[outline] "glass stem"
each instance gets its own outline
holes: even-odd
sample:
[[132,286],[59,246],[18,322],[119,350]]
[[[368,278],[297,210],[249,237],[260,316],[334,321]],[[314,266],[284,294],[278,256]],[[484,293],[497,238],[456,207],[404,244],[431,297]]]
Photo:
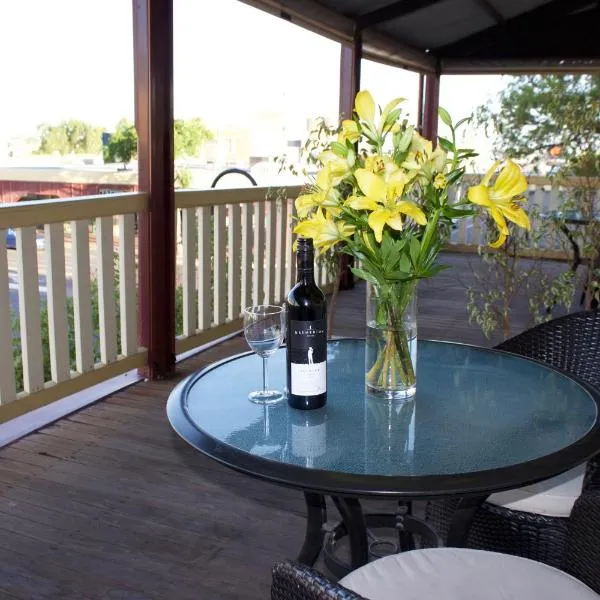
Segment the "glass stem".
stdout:
[[263,392],[266,392],[268,388],[267,367],[267,357],[262,356],[263,362]]

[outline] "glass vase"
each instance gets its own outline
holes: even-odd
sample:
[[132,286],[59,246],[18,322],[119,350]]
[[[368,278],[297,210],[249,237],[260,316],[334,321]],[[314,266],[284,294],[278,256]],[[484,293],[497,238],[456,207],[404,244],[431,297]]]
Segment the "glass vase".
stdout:
[[389,400],[409,400],[416,394],[417,321],[416,282],[394,282],[383,285],[367,284],[367,291],[365,377],[367,391],[370,395]]

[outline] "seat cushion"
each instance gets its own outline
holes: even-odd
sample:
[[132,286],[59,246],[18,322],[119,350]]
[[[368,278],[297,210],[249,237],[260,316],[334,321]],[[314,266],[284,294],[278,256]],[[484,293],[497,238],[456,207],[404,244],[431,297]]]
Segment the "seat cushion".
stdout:
[[557,569],[535,561],[509,555],[479,550],[455,548],[433,548],[386,556],[360,568],[340,580],[341,585],[370,600],[590,600],[599,600],[600,596],[575,578]]
[[518,489],[509,490],[491,495],[487,500],[488,503],[514,510],[554,517],[569,517],[575,501],[581,494],[585,470],[585,463],[571,470],[556,477]]

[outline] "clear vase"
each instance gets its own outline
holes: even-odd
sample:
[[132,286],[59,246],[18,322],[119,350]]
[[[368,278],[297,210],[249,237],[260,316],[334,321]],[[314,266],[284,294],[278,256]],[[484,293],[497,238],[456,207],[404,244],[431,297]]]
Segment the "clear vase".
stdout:
[[365,377],[367,391],[370,395],[390,400],[409,400],[416,394],[417,321],[417,305],[416,282],[402,283],[393,282],[383,285],[367,284],[367,291]]

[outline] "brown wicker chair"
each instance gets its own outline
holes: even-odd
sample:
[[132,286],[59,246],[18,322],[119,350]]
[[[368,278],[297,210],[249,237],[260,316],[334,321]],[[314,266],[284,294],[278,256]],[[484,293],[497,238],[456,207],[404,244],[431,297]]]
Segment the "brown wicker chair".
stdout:
[[[565,562],[563,570],[573,576],[596,592],[600,594],[600,491],[586,491],[576,501],[568,523]],[[271,600],[365,600],[365,598],[327,578],[313,569],[291,561],[281,561],[274,566],[271,593]],[[427,588],[428,592],[434,592],[429,581]],[[444,580],[440,579],[439,585],[448,585]],[[505,571],[500,566],[500,570],[503,575]],[[510,573],[505,574],[510,580]],[[488,597],[483,592],[482,597]]]
[[[566,372],[595,387],[600,391],[600,310],[569,314],[534,327],[500,344],[497,348],[509,352],[541,361]],[[564,565],[568,524],[569,518],[547,516],[515,510],[485,502],[478,510],[471,526],[467,542],[468,547],[512,554],[536,560],[560,568]],[[457,502],[447,500],[427,503],[426,517],[445,539]],[[600,489],[600,471],[597,467],[598,456],[588,462],[584,482],[584,490]]]

